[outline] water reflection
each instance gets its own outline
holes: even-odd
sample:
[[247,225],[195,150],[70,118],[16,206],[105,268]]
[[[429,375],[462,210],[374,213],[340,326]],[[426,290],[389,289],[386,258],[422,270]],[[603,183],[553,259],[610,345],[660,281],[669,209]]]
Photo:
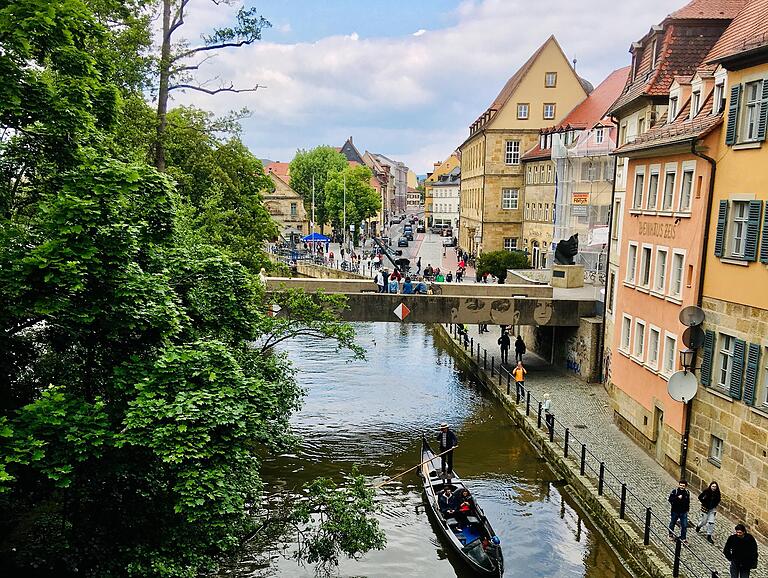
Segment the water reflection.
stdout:
[[[559,491],[554,474],[537,455],[492,398],[463,377],[450,355],[435,343],[428,326],[383,324],[358,324],[359,342],[367,349],[367,361],[347,363],[349,355],[337,353],[331,343],[294,343],[284,346],[299,369],[299,380],[307,390],[305,406],[293,419],[294,430],[305,439],[297,453],[269,460],[263,468],[269,486],[292,488],[319,476],[335,477],[357,464],[363,474],[379,480],[416,464],[419,457],[421,435],[436,436],[439,422],[448,421],[458,434],[460,446],[455,456],[455,467],[476,496],[500,537],[505,555],[507,577],[555,577],[626,578],[630,576],[600,535],[582,518],[579,509]],[[340,576],[395,577],[471,576],[439,539],[422,507],[422,495],[415,471],[381,490],[377,498],[382,507],[379,517],[389,544],[384,551],[371,553],[359,562],[344,561],[340,569]],[[313,568],[302,568],[277,556],[270,573],[245,562],[234,575],[313,576]]]

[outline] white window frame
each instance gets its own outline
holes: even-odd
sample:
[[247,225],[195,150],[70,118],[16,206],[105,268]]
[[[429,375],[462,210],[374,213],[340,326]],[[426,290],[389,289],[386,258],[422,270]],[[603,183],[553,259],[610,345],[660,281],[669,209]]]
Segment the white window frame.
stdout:
[[612,229],[612,239],[617,241],[620,237],[620,229],[622,221],[622,204],[621,199],[616,199],[614,203],[613,210],[612,220],[613,224]]
[[[640,211],[643,207],[643,203],[645,184],[645,165],[640,167],[636,167],[634,173],[632,199],[632,210]],[[637,186],[638,182],[638,177],[642,177],[641,179],[639,195],[638,194]]]
[[668,123],[673,122],[678,112],[678,107],[679,97],[676,93],[675,95],[670,95],[668,107]]
[[[716,372],[714,383],[717,387],[726,391],[730,389],[730,384],[733,365],[734,348],[736,339],[734,336],[722,333],[718,335],[716,355],[716,364],[715,368]],[[724,373],[725,375],[724,379],[721,379]]]
[[619,346],[619,350],[629,355],[632,344],[632,330],[633,320],[631,316],[627,314],[622,315],[621,333]]
[[761,402],[762,408],[768,408],[768,347],[762,347],[762,353],[761,358],[762,368],[760,372],[762,376]]
[[[692,204],[694,184],[696,176],[695,172],[696,166],[696,161],[686,161],[682,163],[682,169],[680,183],[680,191],[678,199],[678,211],[684,213],[690,213]],[[686,180],[685,175],[690,173],[690,187],[687,194],[687,207],[683,207],[684,195],[684,191]]]
[[506,140],[505,143],[505,165],[520,165],[520,140]]
[[[554,120],[556,112],[556,103],[543,103],[543,120]],[[549,110],[549,115],[548,113]]]
[[725,92],[725,84],[724,79],[720,80],[716,78],[716,81],[714,89],[713,104],[713,109],[712,111],[713,115],[716,115],[723,111],[723,103]]
[[711,434],[709,453],[709,459],[719,464],[721,463],[722,459],[724,444],[724,440],[721,438],[713,434]]
[[[749,201],[737,199],[731,201],[731,205],[729,213],[728,234],[728,256],[738,259],[743,259],[746,242],[746,236],[748,225]],[[737,216],[737,207],[744,208],[744,213]],[[737,239],[740,239],[740,250],[737,244]],[[740,232],[741,236],[737,237],[737,232]]]
[[678,338],[676,334],[665,331],[664,334],[664,344],[663,353],[661,359],[661,365],[660,374],[667,377],[676,371],[677,365],[677,348]]
[[[646,209],[650,211],[656,211],[658,206],[659,194],[658,196],[660,177],[660,165],[651,165],[649,169],[648,181],[646,189]],[[653,204],[651,204],[651,186],[654,175],[656,178],[656,185],[653,198]]]
[[[557,85],[557,72],[545,72],[545,88],[555,88]],[[551,78],[551,83],[550,81]]]
[[517,103],[517,120],[526,120],[529,118],[530,108],[530,103]]
[[595,143],[598,144],[602,144],[604,141],[604,128],[597,128],[595,131]]
[[[743,135],[742,142],[749,142],[757,140],[757,133],[761,104],[761,98],[762,80],[755,81],[744,83],[744,88],[743,123],[742,127]],[[750,100],[749,92],[752,88],[756,89],[754,98]]]
[[525,208],[525,217],[524,217],[526,221],[530,220],[530,203],[526,203]]
[[669,268],[669,247],[657,246],[655,259],[653,279],[653,292],[663,295],[665,294],[667,285],[666,280]]
[[[632,358],[640,362],[644,362],[645,353],[646,323],[644,320],[636,318],[634,322],[632,345]],[[638,332],[640,327],[642,327],[642,332]]]
[[[675,196],[675,190],[677,182],[678,167],[677,163],[667,163],[664,168],[664,186],[662,194],[660,211],[667,212],[673,211]],[[670,187],[671,193],[671,197],[669,200],[669,204],[666,203],[667,197],[667,179],[670,174],[674,176]]]
[[504,246],[504,249],[508,251],[512,251],[517,250],[517,240],[519,240],[515,237],[506,237],[503,242]]
[[[653,245],[643,243],[640,249],[640,254],[639,261],[640,259],[639,276],[636,285],[650,291],[652,277],[653,255]],[[647,265],[648,278],[646,282],[644,272],[646,269]],[[644,260],[647,254],[647,262]]]
[[519,188],[502,188],[502,201],[501,206],[502,210],[517,210],[519,207]]
[[[672,258],[670,262],[669,273],[669,294],[668,296],[674,299],[681,299],[684,285],[684,281],[686,260],[686,251],[679,249],[672,249]],[[681,266],[679,270],[679,291],[675,291],[676,279],[676,274],[677,270],[674,266],[676,257],[681,257]]]
[[[646,366],[654,371],[657,371],[659,367],[659,361],[661,357],[662,343],[662,337],[663,333],[661,329],[654,325],[650,324],[648,330],[647,348],[646,348],[648,355],[646,361]],[[652,348],[652,336],[656,333],[656,342],[655,361],[651,356],[653,351]]]
[[692,91],[691,96],[690,118],[691,120],[695,118],[700,109],[701,103],[701,89]]
[[[625,283],[635,285],[637,278],[637,263],[639,252],[639,245],[635,242],[629,242],[628,244]],[[634,254],[634,258],[631,258]]]

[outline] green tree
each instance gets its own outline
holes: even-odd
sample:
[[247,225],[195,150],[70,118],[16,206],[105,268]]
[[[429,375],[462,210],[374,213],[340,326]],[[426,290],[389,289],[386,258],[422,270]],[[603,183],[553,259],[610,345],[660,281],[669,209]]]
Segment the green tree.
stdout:
[[476,274],[479,276],[489,273],[498,279],[499,284],[503,284],[507,276],[507,271],[511,269],[530,269],[530,264],[528,258],[523,252],[501,250],[481,253],[477,263]]
[[310,150],[298,150],[289,167],[290,177],[290,186],[303,197],[305,205],[311,218],[313,194],[313,181],[315,194],[315,220],[321,231],[324,231],[324,225],[329,222],[329,215],[325,203],[325,190],[326,184],[331,175],[343,170],[348,164],[347,158],[332,147],[324,145]]
[[380,196],[370,184],[372,173],[368,167],[360,165],[346,166],[343,170],[330,175],[325,185],[325,206],[328,217],[336,230],[342,230],[343,226],[345,208],[346,206],[346,222],[348,228],[350,224],[355,224],[354,239],[358,236],[361,222],[377,214],[381,207]]

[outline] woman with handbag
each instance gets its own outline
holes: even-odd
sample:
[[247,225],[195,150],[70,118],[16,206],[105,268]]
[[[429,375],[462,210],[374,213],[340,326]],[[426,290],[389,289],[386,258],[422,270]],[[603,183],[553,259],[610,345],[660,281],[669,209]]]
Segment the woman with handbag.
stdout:
[[705,528],[707,542],[714,543],[712,536],[714,530],[716,509],[722,499],[718,483],[714,481],[698,495],[698,499],[701,505],[701,509],[702,513],[700,522],[696,525],[696,533],[700,532],[701,528]]

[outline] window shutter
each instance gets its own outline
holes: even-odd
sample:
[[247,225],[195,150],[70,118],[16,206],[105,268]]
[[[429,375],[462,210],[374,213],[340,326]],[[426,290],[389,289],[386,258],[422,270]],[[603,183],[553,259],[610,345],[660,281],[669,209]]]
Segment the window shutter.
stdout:
[[742,395],[742,390],[744,367],[746,343],[744,340],[736,339],[734,344],[733,363],[731,371],[730,385],[730,390],[729,395],[735,399],[741,399]]
[[702,363],[700,377],[700,382],[706,386],[711,386],[711,379],[713,355],[714,341],[715,336],[713,331],[707,330],[706,329],[704,342]]
[[762,83],[762,90],[760,110],[758,118],[757,140],[762,141],[766,139],[766,127],[768,123],[768,79],[764,79]]
[[760,221],[762,205],[762,201],[749,201],[748,217],[744,251],[744,258],[748,261],[755,261],[757,256],[757,248],[760,231]]
[[759,344],[750,343],[748,349],[746,375],[743,400],[748,405],[754,405],[755,394],[759,372],[759,361],[761,349]]
[[728,200],[720,200],[717,226],[714,252],[715,256],[722,257],[724,253],[725,238],[725,234],[728,212]]
[[736,141],[737,123],[739,106],[740,102],[741,85],[737,84],[731,88],[726,134],[726,139],[725,141],[727,145],[733,145]]
[[763,263],[768,264],[768,201],[766,201],[763,219],[762,232],[762,237],[760,249],[760,262]]

